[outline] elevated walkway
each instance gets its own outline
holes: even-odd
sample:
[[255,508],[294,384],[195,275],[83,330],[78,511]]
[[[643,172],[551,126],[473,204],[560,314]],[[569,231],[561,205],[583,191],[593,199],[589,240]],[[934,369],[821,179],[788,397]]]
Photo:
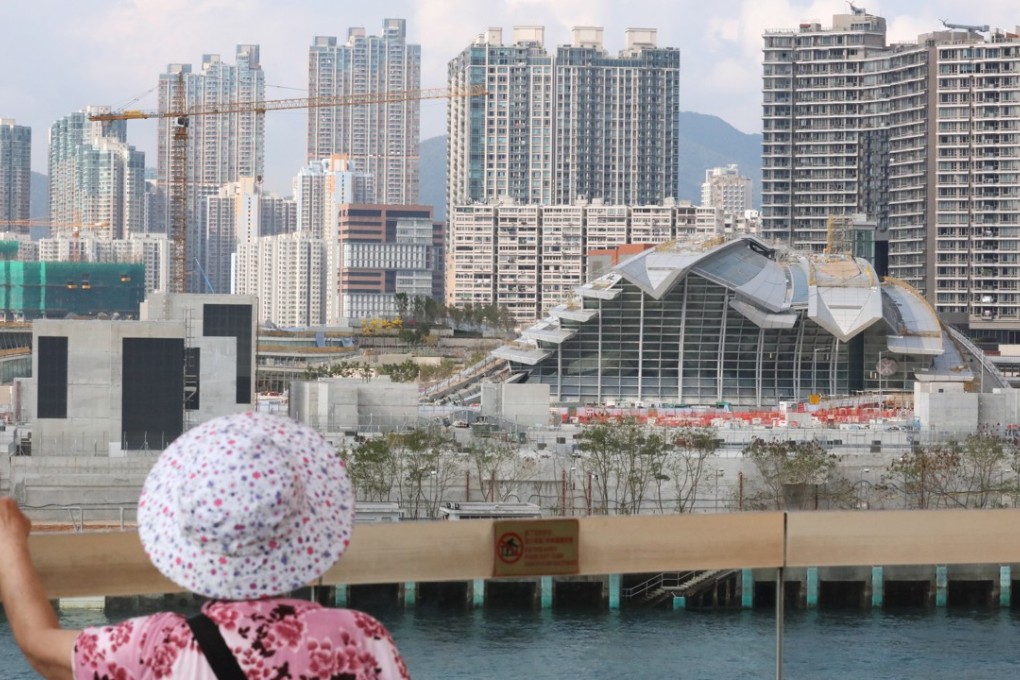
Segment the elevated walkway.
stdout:
[[[481,392],[477,385],[484,379],[499,381],[509,377],[509,364],[504,360],[490,355],[481,361],[467,367],[449,378],[424,388],[420,393],[419,397],[421,402],[437,402],[442,400],[459,404],[471,403],[470,397],[473,392]],[[472,387],[477,388],[472,391]]]

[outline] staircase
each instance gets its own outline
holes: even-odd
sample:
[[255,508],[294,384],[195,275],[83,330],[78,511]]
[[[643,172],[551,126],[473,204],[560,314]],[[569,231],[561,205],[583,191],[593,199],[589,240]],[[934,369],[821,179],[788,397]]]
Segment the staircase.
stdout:
[[667,572],[661,573],[638,585],[621,591],[622,597],[637,606],[652,607],[674,597],[692,597],[734,574],[734,569],[720,570],[676,572]]
[[480,391],[479,384],[483,378],[499,382],[509,376],[509,365],[505,360],[490,356],[477,363],[466,368],[447,379],[424,388],[420,393],[420,401],[436,402],[442,400],[459,404],[470,403],[466,398],[476,398],[475,393]]

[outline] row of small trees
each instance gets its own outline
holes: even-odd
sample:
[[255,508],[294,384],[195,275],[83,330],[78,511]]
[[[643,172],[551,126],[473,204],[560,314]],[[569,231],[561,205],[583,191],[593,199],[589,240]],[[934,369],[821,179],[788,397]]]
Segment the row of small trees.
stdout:
[[366,501],[399,502],[405,517],[411,519],[436,518],[447,493],[456,484],[475,484],[483,496],[495,502],[505,502],[516,493],[518,485],[534,472],[535,460],[521,457],[518,444],[498,438],[478,439],[465,446],[457,443],[446,428],[433,426],[367,439],[350,448],[341,451],[359,498]]
[[474,305],[469,303],[461,306],[447,306],[433,298],[422,296],[409,296],[403,292],[394,295],[398,313],[406,331],[427,335],[428,331],[435,325],[445,324],[455,329],[466,330],[478,330],[486,327],[509,332],[515,328],[516,320],[507,307],[496,304]]
[[376,374],[389,376],[393,382],[412,382],[416,380],[428,381],[451,375],[456,368],[456,363],[449,359],[443,359],[437,365],[420,364],[408,359],[402,362],[393,364],[372,365],[364,362],[350,361],[342,361],[327,365],[312,366],[305,369],[304,377],[307,381],[325,377],[358,378],[369,382]]
[[[342,452],[362,501],[399,501],[407,518],[435,518],[443,500],[462,500],[466,487],[472,499],[534,501],[555,512],[573,512],[578,508],[576,479],[580,481],[581,505],[588,512],[604,514],[691,513],[709,492],[720,496],[718,472],[711,464],[720,443],[713,430],[706,428],[656,429],[629,419],[591,424],[581,431],[575,456],[557,458],[544,466],[535,457],[523,457],[517,439],[497,436],[474,438],[467,444],[458,444],[447,429],[436,426],[370,439]],[[1020,492],[1020,448],[1012,440],[985,430],[962,438],[915,448],[881,470],[876,481],[848,478],[842,460],[818,442],[754,439],[741,451],[746,462],[738,484],[728,484],[724,504],[729,508],[755,510],[860,508],[865,497],[870,507],[940,508],[984,508],[1014,505]]]

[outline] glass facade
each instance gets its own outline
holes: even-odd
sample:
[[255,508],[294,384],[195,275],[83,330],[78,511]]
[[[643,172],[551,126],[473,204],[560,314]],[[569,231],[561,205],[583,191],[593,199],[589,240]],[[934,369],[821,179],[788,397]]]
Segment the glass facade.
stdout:
[[[932,357],[897,355],[887,349],[887,325],[880,320],[846,343],[842,342],[808,317],[807,305],[796,311],[796,320],[790,328],[762,328],[729,305],[736,295],[730,288],[689,272],[658,300],[624,278],[616,282],[614,299],[582,297],[583,309],[598,312],[586,321],[572,321],[561,315],[559,325],[573,335],[560,343],[538,341],[539,349],[553,352],[533,365],[511,360],[513,370],[529,373],[527,381],[550,384],[552,398],[559,403],[713,404],[722,401],[741,406],[771,406],[781,401],[806,400],[811,394],[846,395],[862,391],[906,389],[915,371],[929,367]],[[876,368],[880,354],[896,360],[899,370],[893,375],[879,377]]]

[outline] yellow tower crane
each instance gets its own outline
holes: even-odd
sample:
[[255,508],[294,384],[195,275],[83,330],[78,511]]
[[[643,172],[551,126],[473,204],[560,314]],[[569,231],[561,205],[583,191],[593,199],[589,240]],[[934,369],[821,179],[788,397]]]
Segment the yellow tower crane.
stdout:
[[190,117],[236,113],[253,113],[261,115],[268,111],[366,105],[418,100],[481,96],[487,93],[484,85],[476,85],[466,89],[414,89],[350,95],[249,101],[207,105],[203,104],[187,105],[185,99],[184,74],[180,72],[170,111],[125,110],[108,113],[98,113],[88,116],[93,121],[135,120],[142,119],[175,119],[171,143],[168,181],[168,200],[170,215],[171,268],[169,282],[171,292],[184,292],[186,276],[187,202],[188,190],[187,159],[188,127]]

